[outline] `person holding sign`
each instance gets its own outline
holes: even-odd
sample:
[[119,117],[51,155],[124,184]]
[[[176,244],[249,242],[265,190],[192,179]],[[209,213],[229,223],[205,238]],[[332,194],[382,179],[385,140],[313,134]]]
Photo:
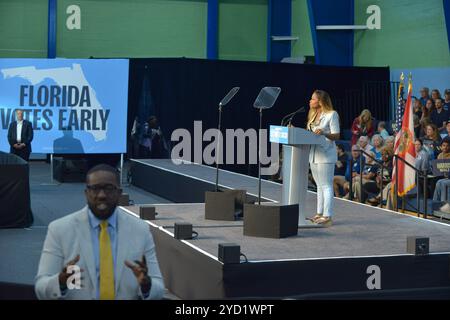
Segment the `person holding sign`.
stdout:
[[315,223],[324,226],[331,226],[333,213],[333,187],[334,167],[337,161],[336,146],[334,141],[339,139],[340,135],[339,117],[336,111],[333,110],[333,106],[330,98],[327,92],[320,90],[315,90],[309,103],[310,107],[307,120],[307,130],[326,137],[326,141],[325,145],[315,145],[311,147],[309,161],[312,174],[317,186],[317,214],[310,219]]
[[28,162],[30,154],[32,150],[31,146],[31,142],[33,139],[33,128],[31,123],[23,118],[23,110],[17,108],[16,113],[16,121],[12,122],[9,127],[8,132],[8,141],[10,145],[10,153],[14,154],[20,157]]

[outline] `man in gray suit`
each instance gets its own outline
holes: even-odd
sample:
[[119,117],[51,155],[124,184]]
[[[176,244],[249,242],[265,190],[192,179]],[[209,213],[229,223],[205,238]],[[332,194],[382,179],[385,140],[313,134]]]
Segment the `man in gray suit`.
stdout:
[[36,294],[39,299],[103,299],[107,300],[116,299],[161,299],[165,289],[156,256],[154,243],[148,225],[142,221],[121,211],[117,206],[121,192],[118,173],[116,169],[102,164],[91,169],[86,176],[87,186],[85,192],[88,206],[79,211],[52,222],[49,226],[42,253],[36,278],[35,289]]
[[31,142],[33,139],[33,128],[31,123],[23,118],[23,110],[17,108],[16,113],[16,121],[11,123],[8,129],[8,141],[10,145],[10,153],[17,155],[27,161],[29,160],[29,157],[32,150],[31,146]]

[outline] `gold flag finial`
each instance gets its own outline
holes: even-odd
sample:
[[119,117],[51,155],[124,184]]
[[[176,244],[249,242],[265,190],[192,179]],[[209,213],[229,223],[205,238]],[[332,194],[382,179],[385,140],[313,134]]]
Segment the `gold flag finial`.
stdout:
[[405,77],[404,78],[404,74],[402,71],[400,78],[401,82],[403,82]]

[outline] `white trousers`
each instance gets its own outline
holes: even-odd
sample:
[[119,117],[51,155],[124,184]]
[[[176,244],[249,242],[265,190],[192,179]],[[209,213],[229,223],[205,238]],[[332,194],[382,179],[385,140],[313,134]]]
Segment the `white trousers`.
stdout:
[[333,200],[334,202],[333,185],[334,170],[335,164],[333,163],[310,163],[310,166],[313,177],[317,186],[317,213],[322,214],[326,217],[330,217],[333,216]]

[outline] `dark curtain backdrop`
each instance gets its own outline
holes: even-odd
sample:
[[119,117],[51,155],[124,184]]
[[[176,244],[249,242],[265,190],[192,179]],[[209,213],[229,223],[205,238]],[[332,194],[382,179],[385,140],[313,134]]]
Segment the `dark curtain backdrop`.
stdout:
[[[340,116],[342,129],[350,128],[352,122],[362,109],[369,108],[376,119],[387,119],[389,114],[389,91],[383,91],[378,94],[371,94],[376,102],[371,105],[369,100],[364,98],[364,88],[372,83],[389,85],[389,68],[337,67],[276,63],[208,60],[179,58],[157,59],[130,59],[128,126],[130,133],[135,117],[139,114],[153,114],[157,116],[165,135],[169,141],[172,131],[178,128],[185,128],[193,132],[194,121],[201,119],[204,131],[210,128],[216,128],[218,120],[218,103],[233,86],[242,87],[237,95],[223,110],[222,128],[238,129],[258,128],[259,122],[258,110],[252,104],[263,86],[278,86],[283,89],[273,108],[263,113],[263,129],[272,124],[279,125],[282,117],[302,106],[307,107],[312,93],[315,89],[323,89],[329,93]],[[255,174],[255,166],[241,166],[224,166],[225,169],[246,173]],[[307,114],[299,114],[295,120],[295,124],[304,127]],[[151,97],[147,96],[150,90]]]
[[23,228],[31,226],[34,220],[31,209],[29,178],[29,167],[27,162],[15,155],[0,152],[0,228]]

